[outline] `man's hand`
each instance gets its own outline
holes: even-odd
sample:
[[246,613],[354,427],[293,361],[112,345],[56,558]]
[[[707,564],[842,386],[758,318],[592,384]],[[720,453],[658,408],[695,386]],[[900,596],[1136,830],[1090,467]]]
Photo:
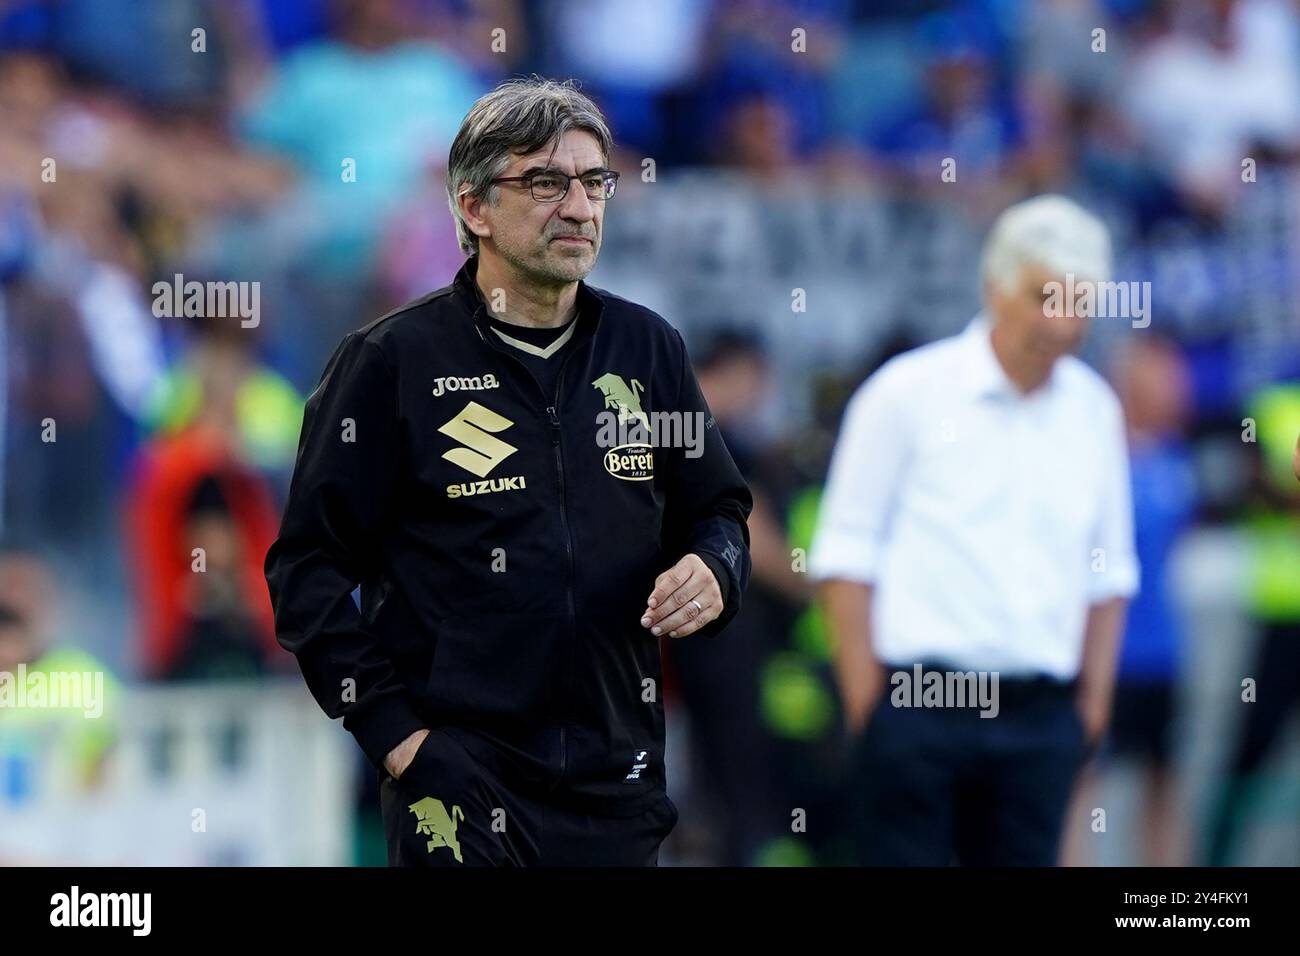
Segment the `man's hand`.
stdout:
[[384,761],[384,768],[394,780],[398,780],[409,766],[420,746],[430,732],[428,729],[422,729],[414,732],[389,752]]
[[887,692],[888,674],[884,666],[873,659],[862,671],[861,681],[841,685],[846,729],[852,737],[861,737],[865,732],[869,721],[882,695]]
[[822,582],[817,591],[817,599],[824,612],[833,647],[835,672],[840,693],[846,729],[850,738],[859,739],[865,733],[868,722],[882,694],[886,693],[889,676],[885,667],[874,655],[871,631],[872,606],[874,589],[872,585],[850,580],[833,579]]
[[698,555],[691,553],[657,578],[654,590],[647,600],[647,608],[641,619],[641,624],[657,636],[664,634],[674,638],[686,637],[718,618],[723,608],[721,589],[711,570]]
[[1099,745],[1109,723],[1126,603],[1123,598],[1114,598],[1090,605],[1085,627],[1084,643],[1076,699],[1076,708],[1085,736],[1085,743],[1090,753]]
[[1076,708],[1083,727],[1086,747],[1091,750],[1099,744],[1106,730],[1110,719],[1111,703],[1109,696],[1081,689],[1076,698]]

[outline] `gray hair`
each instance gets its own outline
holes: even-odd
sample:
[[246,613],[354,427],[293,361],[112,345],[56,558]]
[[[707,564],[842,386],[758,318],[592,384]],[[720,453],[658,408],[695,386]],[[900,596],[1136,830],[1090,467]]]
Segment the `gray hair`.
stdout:
[[479,240],[466,226],[457,198],[466,191],[494,206],[499,198],[499,189],[490,182],[508,166],[512,154],[524,156],[558,140],[566,131],[579,130],[592,134],[597,140],[607,163],[612,149],[612,138],[604,117],[593,101],[578,90],[574,80],[560,82],[536,76],[507,80],[475,102],[464,120],[449,153],[446,183],[449,205],[456,222],[458,244],[467,255],[478,254]]
[[1111,245],[1107,227],[1099,218],[1068,198],[1055,194],[1045,194],[1023,201],[1005,210],[994,223],[984,247],[982,273],[984,279],[1009,292],[1020,279],[1024,268],[1031,263],[1040,266],[1059,276],[1074,274],[1077,278],[1093,281],[1108,281],[1111,269]]

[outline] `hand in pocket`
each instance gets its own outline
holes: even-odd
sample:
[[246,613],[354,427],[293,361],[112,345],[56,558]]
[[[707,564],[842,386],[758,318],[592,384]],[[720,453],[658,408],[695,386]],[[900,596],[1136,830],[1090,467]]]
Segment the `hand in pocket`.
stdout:
[[430,735],[430,729],[422,729],[412,733],[386,756],[384,763],[385,769],[395,781],[401,779]]

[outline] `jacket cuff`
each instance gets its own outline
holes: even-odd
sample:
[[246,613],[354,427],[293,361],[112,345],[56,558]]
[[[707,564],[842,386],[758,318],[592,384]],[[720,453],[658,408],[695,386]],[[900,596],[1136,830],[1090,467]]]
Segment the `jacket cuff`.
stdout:
[[713,574],[719,585],[721,593],[722,603],[725,609],[727,604],[731,584],[729,576],[729,571],[717,557],[708,553],[697,554]]
[[731,571],[718,557],[710,553],[695,552],[712,572],[718,582],[722,597],[723,609],[717,618],[696,632],[696,636],[715,637],[722,631],[738,611],[738,607],[732,607],[730,599],[733,587]]
[[382,773],[386,756],[399,744],[416,731],[428,728],[428,723],[417,715],[404,695],[383,698],[361,712],[344,716],[344,728],[352,733],[370,762]]

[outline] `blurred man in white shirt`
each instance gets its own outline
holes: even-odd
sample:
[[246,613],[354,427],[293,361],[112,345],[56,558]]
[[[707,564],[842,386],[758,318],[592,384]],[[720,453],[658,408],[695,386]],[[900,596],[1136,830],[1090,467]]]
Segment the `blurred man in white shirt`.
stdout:
[[1055,861],[1067,801],[1080,765],[1103,733],[1109,713],[1125,602],[1138,584],[1123,417],[1117,398],[1101,377],[1072,355],[1084,337],[1089,316],[1051,291],[1110,280],[1110,244],[1104,224],[1063,196],[1041,196],[1010,208],[995,223],[983,254],[984,309],[961,334],[897,356],[864,383],[849,403],[834,455],[810,562],[835,636],[837,670],[853,745],[851,784],[860,862],[870,865],[1050,864]]

